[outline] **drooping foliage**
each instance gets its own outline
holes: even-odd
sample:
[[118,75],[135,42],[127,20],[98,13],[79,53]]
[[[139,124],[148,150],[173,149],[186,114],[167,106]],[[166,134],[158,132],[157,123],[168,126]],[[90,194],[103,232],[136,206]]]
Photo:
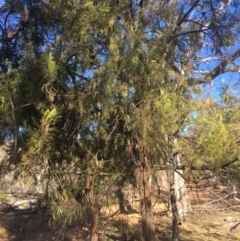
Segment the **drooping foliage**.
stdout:
[[118,184],[126,180],[138,185],[141,198],[142,225],[146,240],[154,240],[154,226],[151,219],[151,191],[146,183],[156,167],[172,167],[176,153],[182,153],[185,167],[191,169],[200,169],[205,165],[208,169],[217,170],[238,162],[238,99],[225,94],[220,103],[212,98],[204,100],[199,97],[199,85],[210,83],[223,73],[239,71],[238,62],[240,51],[236,46],[239,36],[239,0],[154,1],[133,1],[98,1],[94,0],[76,1],[51,0],[49,1],[7,0],[0,7],[1,19],[0,48],[0,88],[1,94],[0,111],[1,115],[0,130],[1,141],[13,139],[14,143],[12,153],[15,163],[23,166],[29,170],[38,166],[44,166],[46,179],[53,180],[60,193],[71,186],[70,191],[64,193],[63,197],[77,199],[80,203],[91,195],[92,210],[96,213],[100,205],[94,195],[103,192],[103,186],[110,181]]

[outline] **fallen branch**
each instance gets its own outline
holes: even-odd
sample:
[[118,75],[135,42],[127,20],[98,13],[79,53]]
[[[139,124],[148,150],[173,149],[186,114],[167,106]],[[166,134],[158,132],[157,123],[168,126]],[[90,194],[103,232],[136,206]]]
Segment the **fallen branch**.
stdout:
[[22,211],[14,211],[3,214],[4,215],[8,215],[6,216],[10,215],[8,216],[15,215],[22,215],[29,214],[29,215],[38,213],[39,210],[26,209]]
[[229,233],[226,234],[229,235],[231,239],[236,239]]
[[230,228],[230,232],[231,232],[235,229],[240,225],[240,222],[237,223],[237,224]]
[[113,218],[115,214],[117,214],[120,210],[119,208],[118,210],[114,212],[114,213],[107,217],[107,219],[112,218]]
[[221,198],[208,202],[203,205],[205,205],[215,202],[222,200],[226,198],[232,194],[235,194],[235,192],[232,192],[228,194]]
[[240,207],[240,205],[235,205],[233,206],[227,207],[216,209],[214,210],[221,211],[234,208]]

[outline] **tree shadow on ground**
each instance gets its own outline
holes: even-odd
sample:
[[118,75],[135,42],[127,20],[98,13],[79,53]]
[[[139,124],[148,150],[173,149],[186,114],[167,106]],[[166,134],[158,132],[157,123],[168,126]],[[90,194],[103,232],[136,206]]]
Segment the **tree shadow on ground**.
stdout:
[[38,241],[55,240],[64,241],[81,240],[85,240],[89,234],[89,229],[83,230],[81,226],[77,225],[65,227],[58,227],[54,228],[50,227],[49,223],[50,215],[41,213],[31,213],[25,210],[21,210],[21,212],[14,211],[2,213],[0,215],[0,240],[17,241]]
[[110,220],[112,221],[108,224],[110,225],[111,229],[109,229],[107,234],[106,235],[107,238],[114,241],[142,241],[142,236],[141,225],[139,224],[129,224],[128,221],[124,220]]
[[[166,227],[165,229],[161,229],[161,231],[156,231],[157,240],[172,241],[172,235],[171,226]],[[189,231],[185,231],[185,229],[183,233],[183,230],[180,230],[179,236],[179,240],[184,241],[193,241],[191,237],[192,237],[193,232]],[[183,234],[184,232],[184,236]],[[196,239],[195,241],[197,241]],[[191,238],[188,238],[189,237]]]

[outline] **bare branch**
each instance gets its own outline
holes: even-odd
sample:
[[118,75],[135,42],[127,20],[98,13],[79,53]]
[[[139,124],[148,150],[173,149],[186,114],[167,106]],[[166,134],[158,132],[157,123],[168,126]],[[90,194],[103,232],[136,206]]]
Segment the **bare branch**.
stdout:
[[234,159],[228,163],[225,164],[220,167],[223,169],[225,169],[232,164],[240,160],[237,158]]
[[212,81],[217,77],[224,73],[229,72],[236,72],[240,71],[238,69],[240,68],[226,68],[229,63],[231,63],[240,57],[240,48],[238,49],[237,49],[235,53],[229,57],[224,58],[216,67],[211,70],[204,76],[203,77],[191,78],[187,81],[190,86],[199,84],[208,83]]
[[167,42],[171,42],[170,41],[181,36],[190,34],[203,33],[207,30],[209,30],[209,28],[203,28],[205,29],[194,30],[180,33],[168,39]]
[[[192,6],[186,13],[177,25],[178,27],[184,22],[187,17],[197,5],[200,0],[197,0]],[[177,29],[176,27],[175,30],[173,32],[174,34],[177,30]]]

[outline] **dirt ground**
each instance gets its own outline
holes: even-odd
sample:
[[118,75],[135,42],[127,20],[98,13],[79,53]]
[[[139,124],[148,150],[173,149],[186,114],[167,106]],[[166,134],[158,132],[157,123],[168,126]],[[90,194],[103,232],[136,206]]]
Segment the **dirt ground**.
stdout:
[[[193,209],[193,213],[182,221],[180,228],[180,241],[213,241],[240,240],[240,201],[237,196],[232,196],[228,189],[224,187],[213,188],[213,186],[197,186],[192,184],[188,186],[188,193]],[[52,240],[57,241],[82,241],[89,240],[89,226],[82,227],[75,225],[67,227],[50,228],[49,223],[49,216],[36,213],[18,213],[9,211],[7,212],[2,212],[0,216],[0,241],[48,241]],[[118,209],[118,205],[112,205],[107,208],[103,208],[100,221],[99,236],[101,241],[141,241],[141,231],[140,216],[137,212],[133,212],[124,214],[115,213]],[[167,204],[163,202],[159,202],[159,200],[167,200],[167,194],[163,192],[161,197],[155,197],[154,202],[154,220],[156,227],[157,240],[167,241],[171,241],[171,218],[166,216]],[[137,210],[139,202],[135,200],[131,203],[133,210]]]

